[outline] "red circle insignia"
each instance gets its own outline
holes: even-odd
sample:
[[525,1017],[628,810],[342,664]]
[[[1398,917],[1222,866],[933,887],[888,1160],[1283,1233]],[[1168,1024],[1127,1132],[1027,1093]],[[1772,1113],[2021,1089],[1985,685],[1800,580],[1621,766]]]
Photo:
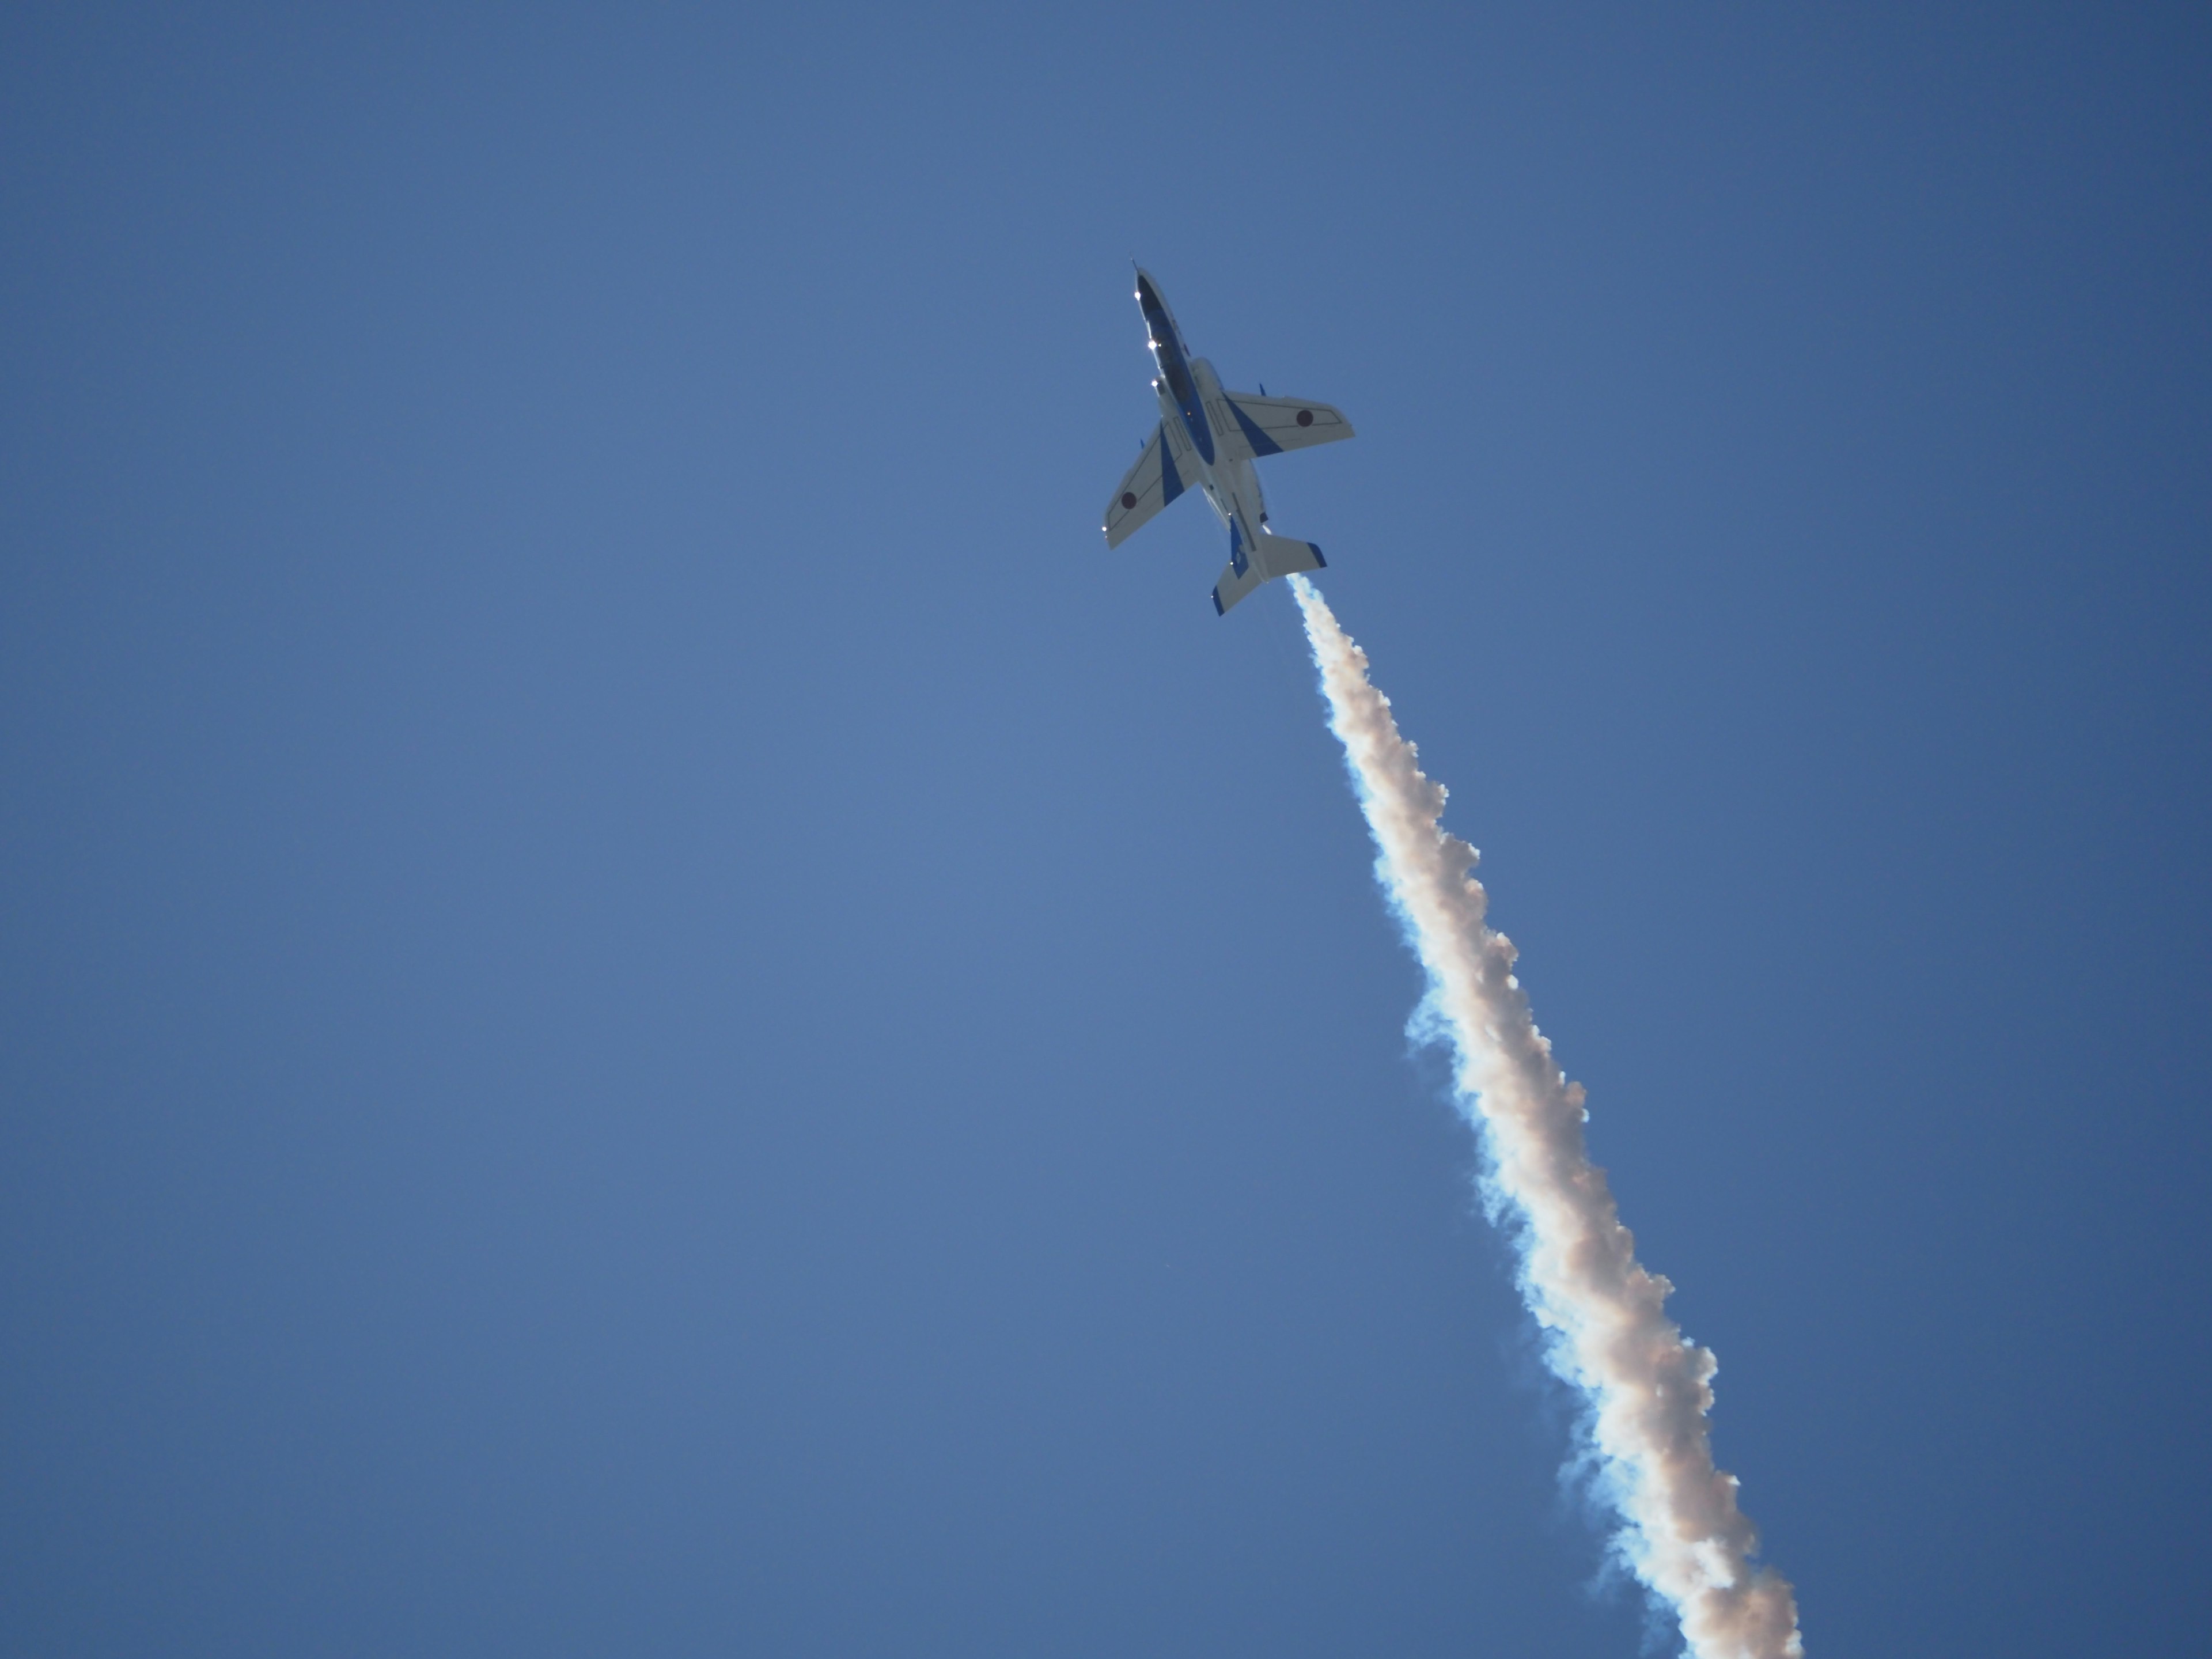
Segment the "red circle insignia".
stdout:
[[1133,509],[1137,504],[1137,497],[1133,493],[1125,492],[1121,498],[1121,504],[1124,510]]

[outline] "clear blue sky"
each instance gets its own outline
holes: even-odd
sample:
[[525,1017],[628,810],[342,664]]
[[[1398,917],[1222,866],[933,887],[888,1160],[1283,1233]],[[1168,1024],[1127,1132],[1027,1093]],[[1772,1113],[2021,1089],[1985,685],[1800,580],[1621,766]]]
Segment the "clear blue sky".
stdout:
[[0,1650],[29,1655],[1627,1656],[1643,1627],[1556,1475],[1569,1434],[1468,1182],[1474,1153],[1404,1024],[1416,994],[1279,586],[1219,621],[1207,600],[1225,538],[1194,501],[1109,555],[1097,520],[1153,415],[1127,260],[1141,257],[1224,378],[1340,404],[1359,438],[1264,468],[1276,527],[1329,550],[1324,586],[1453,801],[1645,1255],[1722,1363],[1717,1439],[1823,1655],[2182,1653],[2207,1628],[2212,1036],[2212,27],[2201,7],[1474,8],[9,8],[0,59]]

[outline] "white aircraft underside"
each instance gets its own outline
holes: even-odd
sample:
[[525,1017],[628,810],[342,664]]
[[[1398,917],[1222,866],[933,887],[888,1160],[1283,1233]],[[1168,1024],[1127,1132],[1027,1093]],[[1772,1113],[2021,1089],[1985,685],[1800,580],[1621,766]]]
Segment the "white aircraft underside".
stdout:
[[1260,457],[1349,438],[1354,430],[1339,410],[1323,403],[1224,391],[1210,363],[1192,356],[1157,284],[1139,268],[1136,296],[1144,312],[1159,374],[1153,383],[1162,413],[1160,423],[1110,501],[1103,526],[1109,546],[1117,546],[1161,509],[1195,484],[1231,532],[1231,560],[1212,592],[1217,612],[1222,614],[1267,580],[1325,567],[1321,550],[1314,544],[1273,534],[1253,461]]

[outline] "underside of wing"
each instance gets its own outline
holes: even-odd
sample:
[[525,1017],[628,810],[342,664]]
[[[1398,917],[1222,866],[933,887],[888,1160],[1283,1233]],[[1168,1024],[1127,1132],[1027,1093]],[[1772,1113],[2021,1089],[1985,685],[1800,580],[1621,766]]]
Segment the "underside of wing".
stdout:
[[1107,508],[1103,526],[1109,547],[1115,547],[1184,491],[1185,483],[1164,439],[1164,428],[1157,428],[1137,461],[1118,487]]
[[1339,410],[1327,404],[1230,392],[1213,400],[1214,427],[1231,452],[1249,459],[1354,436],[1353,428]]

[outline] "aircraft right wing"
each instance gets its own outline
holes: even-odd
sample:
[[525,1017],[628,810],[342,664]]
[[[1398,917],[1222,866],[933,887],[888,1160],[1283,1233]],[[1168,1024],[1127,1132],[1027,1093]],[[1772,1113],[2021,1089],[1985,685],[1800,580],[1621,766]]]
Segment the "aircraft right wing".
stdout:
[[1115,547],[1184,491],[1185,484],[1165,441],[1164,423],[1146,443],[1138,460],[1118,487],[1107,508],[1103,526],[1109,547]]
[[1289,450],[1312,447],[1354,436],[1353,428],[1339,410],[1325,404],[1243,393],[1224,393],[1214,402],[1214,428],[1235,459],[1254,459]]

